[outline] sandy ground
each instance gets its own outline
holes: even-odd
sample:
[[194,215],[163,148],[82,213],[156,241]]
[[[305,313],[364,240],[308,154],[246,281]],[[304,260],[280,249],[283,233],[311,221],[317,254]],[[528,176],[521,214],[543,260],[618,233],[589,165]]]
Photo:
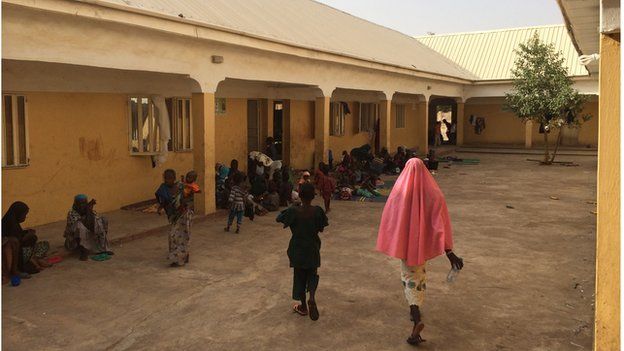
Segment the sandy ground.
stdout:
[[[5,350],[302,350],[411,350],[405,342],[411,327],[400,280],[398,261],[373,251],[383,203],[337,202],[330,216],[330,228],[323,234],[322,263],[317,299],[322,317],[317,322],[291,313],[291,272],[285,252],[290,234],[274,222],[274,214],[246,223],[240,235],[223,233],[223,220],[199,222],[193,229],[191,263],[184,268],[170,269],[165,260],[167,245],[166,232],[114,248],[117,254],[111,261],[83,263],[73,257],[23,283],[21,287],[2,286],[2,344]],[[539,166],[518,155],[460,155],[481,158],[481,165],[441,168],[436,177],[446,195],[455,233],[456,252],[464,258],[466,266],[454,284],[444,282],[450,265],[444,256],[428,262],[428,289],[423,314],[426,327],[422,334],[427,341],[418,348],[424,350],[591,350],[592,341],[594,274],[595,206],[587,203],[595,200],[595,157],[563,157],[580,163],[580,167]]]

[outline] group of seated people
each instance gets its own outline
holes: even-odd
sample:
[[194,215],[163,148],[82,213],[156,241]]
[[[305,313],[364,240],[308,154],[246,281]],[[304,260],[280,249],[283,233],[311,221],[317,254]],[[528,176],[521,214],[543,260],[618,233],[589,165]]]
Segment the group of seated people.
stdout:
[[382,148],[377,156],[373,154],[371,146],[367,144],[360,147],[352,149],[351,152],[343,151],[341,162],[336,166],[334,174],[336,175],[338,182],[338,194],[339,199],[346,200],[350,199],[353,195],[369,198],[379,196],[377,189],[383,183],[379,176],[383,174],[396,174],[400,173],[409,159],[416,156],[413,152],[407,150],[403,147],[398,147],[396,154],[392,157],[386,148]]
[[[22,279],[26,279],[60,261],[61,257],[57,255],[50,257],[50,243],[39,239],[34,229],[24,229],[20,226],[24,223],[30,210],[27,204],[18,200],[12,204],[2,218],[2,278],[3,284],[10,283],[15,286],[19,285]],[[95,199],[89,200],[85,194],[75,196],[72,207],[68,212],[66,226],[64,233],[65,249],[78,252],[81,260],[86,261],[90,253],[97,254],[91,258],[97,260],[104,260],[115,254],[110,250],[107,238],[108,228],[108,221],[103,217],[98,215],[93,209],[96,203]]]

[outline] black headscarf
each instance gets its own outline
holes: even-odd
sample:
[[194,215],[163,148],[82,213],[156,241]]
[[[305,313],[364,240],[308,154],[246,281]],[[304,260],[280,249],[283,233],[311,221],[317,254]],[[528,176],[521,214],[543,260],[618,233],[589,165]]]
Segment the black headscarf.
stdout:
[[21,239],[25,232],[22,228],[20,223],[20,219],[23,219],[29,210],[28,206],[22,202],[18,201],[13,203],[5,214],[2,218],[2,236],[8,236],[15,237]]

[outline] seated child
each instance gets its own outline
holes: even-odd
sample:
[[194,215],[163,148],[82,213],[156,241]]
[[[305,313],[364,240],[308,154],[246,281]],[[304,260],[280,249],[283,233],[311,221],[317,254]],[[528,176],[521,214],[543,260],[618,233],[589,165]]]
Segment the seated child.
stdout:
[[271,211],[276,211],[279,209],[280,203],[280,198],[278,193],[278,189],[277,185],[273,182],[272,181],[269,185],[269,191],[267,195],[263,198],[262,202],[262,206],[268,211],[273,212]]
[[[303,183],[300,189],[300,194],[303,205],[290,207],[280,213],[276,221],[283,224],[284,228],[289,227],[292,233],[287,252],[290,264],[294,271],[292,298],[301,302],[293,306],[293,310],[300,315],[304,316],[309,314],[310,318],[315,321],[319,318],[319,312],[315,300],[315,293],[318,286],[319,278],[317,270],[320,265],[320,254],[321,242],[319,235],[328,224],[328,219],[321,207],[310,205],[315,195],[315,190],[313,185],[309,183]],[[310,293],[306,306],[306,292]]]

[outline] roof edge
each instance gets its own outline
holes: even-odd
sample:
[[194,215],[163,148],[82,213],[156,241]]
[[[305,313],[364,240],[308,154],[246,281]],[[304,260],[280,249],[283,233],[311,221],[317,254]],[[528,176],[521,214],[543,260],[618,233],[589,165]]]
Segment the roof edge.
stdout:
[[462,32],[450,33],[427,35],[413,37],[419,40],[422,39],[426,39],[432,37],[443,37],[463,35],[490,33],[500,32],[513,31],[532,29],[536,29],[554,27],[562,27],[566,24],[553,24],[551,25],[545,25],[533,26],[519,27],[505,28],[489,30],[476,31]]

